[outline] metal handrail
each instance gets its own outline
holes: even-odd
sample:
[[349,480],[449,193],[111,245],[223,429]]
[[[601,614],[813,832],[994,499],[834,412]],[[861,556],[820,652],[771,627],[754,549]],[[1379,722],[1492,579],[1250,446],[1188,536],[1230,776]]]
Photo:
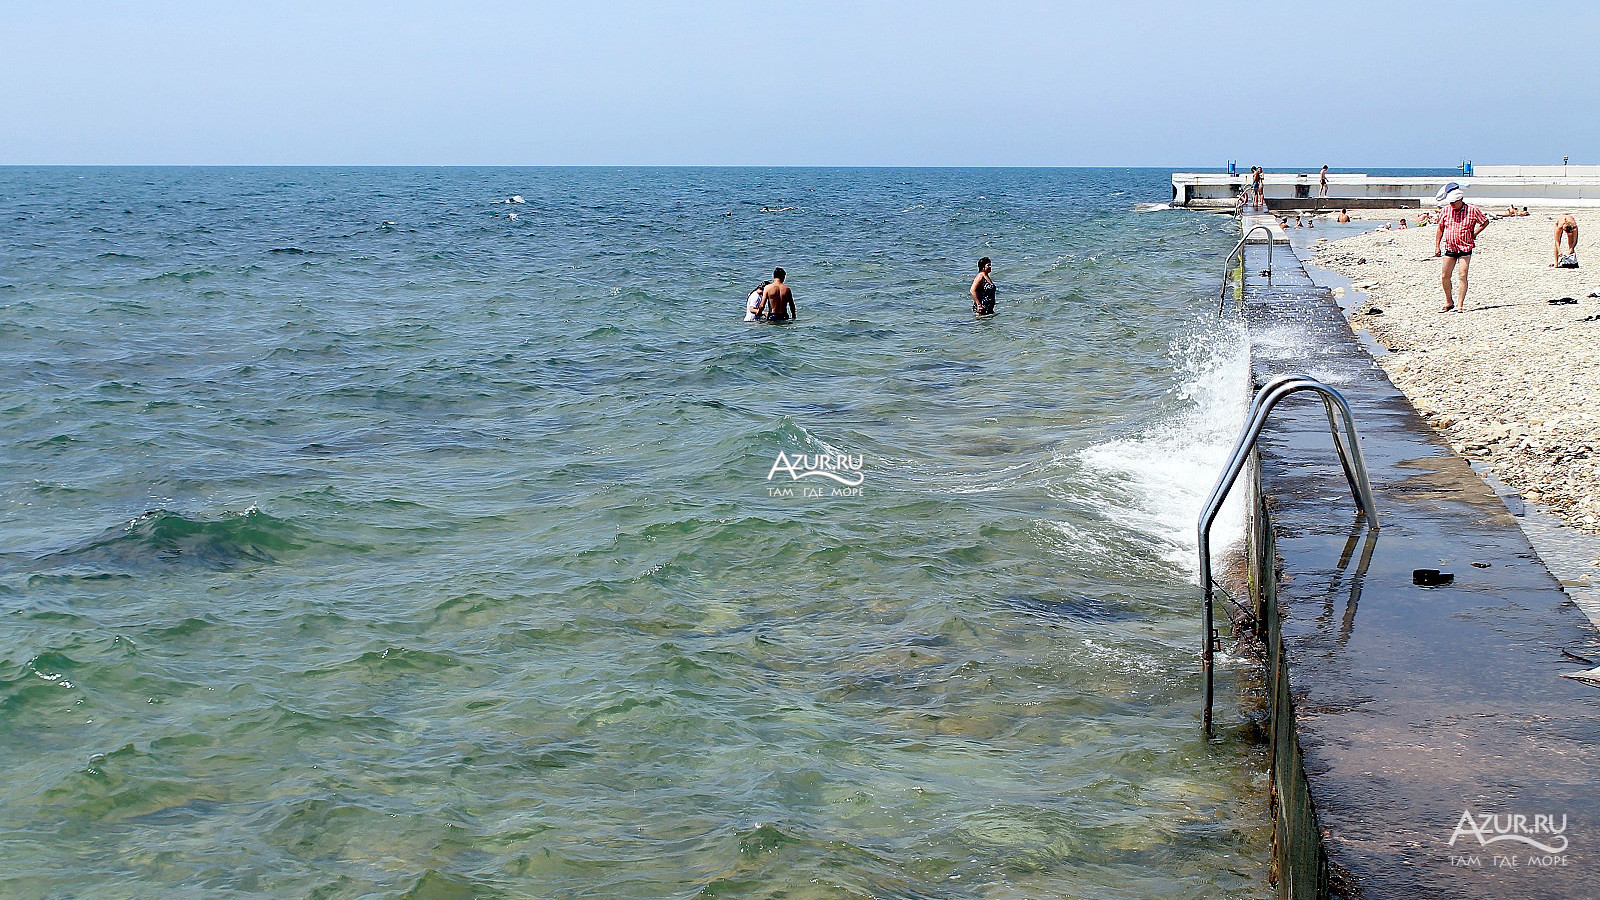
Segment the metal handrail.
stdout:
[[[1255,395],[1248,414],[1246,424],[1235,445],[1228,463],[1205,504],[1198,524],[1198,547],[1201,585],[1204,591],[1202,664],[1204,683],[1203,730],[1210,735],[1213,699],[1213,612],[1214,584],[1211,576],[1210,529],[1222,505],[1249,457],[1271,411],[1282,399],[1295,392],[1310,390],[1319,393],[1328,417],[1331,435],[1345,475],[1369,529],[1378,529],[1379,522],[1367,472],[1351,410],[1342,393],[1307,375],[1280,375],[1268,381]],[[1335,405],[1342,415],[1345,433],[1342,439],[1334,415]]]
[[1257,231],[1266,231],[1268,236],[1267,244],[1268,252],[1268,266],[1269,280],[1273,267],[1273,243],[1271,229],[1265,225],[1257,224],[1247,231],[1225,260],[1224,269],[1222,276],[1222,284],[1219,290],[1219,306],[1218,315],[1220,316],[1225,302],[1226,292],[1229,281],[1228,275],[1231,270],[1231,264],[1236,256],[1242,257],[1242,252],[1250,237]]

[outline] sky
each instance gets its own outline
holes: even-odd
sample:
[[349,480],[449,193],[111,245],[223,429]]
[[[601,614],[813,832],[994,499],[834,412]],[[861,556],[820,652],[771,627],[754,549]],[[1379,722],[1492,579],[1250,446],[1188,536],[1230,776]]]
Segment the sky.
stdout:
[[141,2],[0,0],[0,165],[710,165],[1103,166],[1316,168],[1453,167],[1460,163],[1600,164],[1600,66],[1592,62],[1600,4],[1581,2],[1256,2],[945,0],[744,0],[510,2],[145,0]]

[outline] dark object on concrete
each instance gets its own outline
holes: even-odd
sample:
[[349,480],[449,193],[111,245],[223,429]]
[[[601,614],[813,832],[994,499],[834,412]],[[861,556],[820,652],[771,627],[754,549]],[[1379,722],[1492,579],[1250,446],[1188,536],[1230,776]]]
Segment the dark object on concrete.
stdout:
[[1519,493],[1513,492],[1510,492],[1500,495],[1508,510],[1513,516],[1522,517],[1526,515],[1526,505],[1524,499]]
[[[1344,474],[1332,455],[1325,414],[1316,402],[1285,403],[1260,438],[1259,501],[1254,505],[1249,544],[1258,615],[1267,648],[1279,897],[1445,898],[1600,898],[1600,694],[1574,674],[1561,649],[1600,660],[1600,636],[1541,563],[1500,498],[1441,439],[1363,350],[1329,295],[1289,262],[1276,268],[1273,280],[1249,279],[1243,308],[1250,327],[1273,331],[1274,341],[1255,350],[1252,376],[1257,385],[1285,372],[1305,372],[1340,389],[1356,415],[1383,529],[1364,539],[1346,507]],[[1419,559],[1490,563],[1450,590],[1430,591],[1423,603],[1407,578]],[[1564,835],[1520,834],[1562,852],[1549,854],[1477,827],[1491,816],[1510,834],[1515,818],[1566,826]],[[1496,862],[1496,857],[1517,858],[1515,869]]]
[[1384,309],[1374,306],[1367,311],[1367,315],[1384,315]]
[[1568,297],[1563,297],[1554,299],[1546,301],[1550,305],[1575,305],[1579,302],[1576,298]]
[[1434,569],[1414,569],[1412,575],[1412,581],[1414,585],[1429,586],[1435,586],[1453,584],[1455,575]]

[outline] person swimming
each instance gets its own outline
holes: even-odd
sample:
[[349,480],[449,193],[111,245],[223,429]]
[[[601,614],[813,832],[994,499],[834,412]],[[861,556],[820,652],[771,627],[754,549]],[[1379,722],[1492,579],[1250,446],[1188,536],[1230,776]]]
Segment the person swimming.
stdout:
[[744,321],[749,322],[758,321],[764,317],[766,305],[765,300],[765,289],[771,283],[770,280],[763,282],[748,295],[746,305],[746,314]]
[[773,278],[763,289],[763,301],[766,306],[766,318],[769,323],[788,321],[797,318],[797,312],[792,292],[785,282],[786,278],[786,271],[781,267],[774,269]]
[[979,273],[974,279],[969,289],[969,294],[972,299],[975,317],[994,314],[997,289],[990,274],[991,266],[991,258],[983,257],[978,262]]

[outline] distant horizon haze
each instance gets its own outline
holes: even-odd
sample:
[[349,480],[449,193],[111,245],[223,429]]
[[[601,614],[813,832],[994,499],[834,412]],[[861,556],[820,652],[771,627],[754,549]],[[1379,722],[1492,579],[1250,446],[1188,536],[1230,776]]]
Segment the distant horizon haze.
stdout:
[[[802,166],[1220,168],[1235,159],[1241,168],[1361,170],[1344,160],[1392,160],[1448,169],[1462,163],[1600,163],[1600,67],[1579,64],[1600,27],[1600,7],[1537,1],[1514,9],[1480,0],[1297,7],[1254,2],[1193,3],[1137,0],[1112,8],[1080,1],[997,0],[978,9],[948,0],[740,4],[729,0],[665,3],[607,0],[586,5],[473,0],[447,8],[414,0],[257,4],[153,0],[74,5],[13,4],[0,31],[1,165]],[[1209,161],[1205,167],[1162,163],[1178,157]]]

